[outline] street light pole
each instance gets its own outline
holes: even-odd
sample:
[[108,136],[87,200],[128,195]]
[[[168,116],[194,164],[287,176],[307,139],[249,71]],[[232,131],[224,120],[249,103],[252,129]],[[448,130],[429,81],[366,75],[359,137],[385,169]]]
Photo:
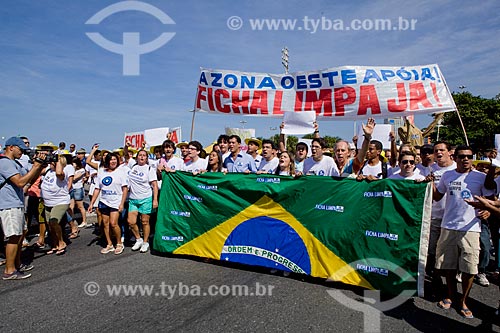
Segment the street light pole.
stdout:
[[194,109],[192,110],[188,111],[193,113],[191,125],[190,137],[190,141],[193,141],[194,129],[195,119],[195,115],[196,111]]

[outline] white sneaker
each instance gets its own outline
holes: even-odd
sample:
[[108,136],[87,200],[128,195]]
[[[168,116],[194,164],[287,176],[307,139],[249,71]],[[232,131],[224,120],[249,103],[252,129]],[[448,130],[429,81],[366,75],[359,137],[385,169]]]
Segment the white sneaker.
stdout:
[[141,245],[140,252],[142,253],[146,253],[149,249],[149,243],[147,242],[143,242],[142,247]]
[[485,274],[486,273],[478,273],[476,277],[478,284],[485,287],[489,286],[490,283],[489,282]]
[[82,223],[78,225],[78,228],[85,228],[87,226],[86,222],[82,222]]
[[136,251],[140,249],[142,249],[142,247],[143,243],[144,243],[142,238],[138,238],[132,248],[132,251]]

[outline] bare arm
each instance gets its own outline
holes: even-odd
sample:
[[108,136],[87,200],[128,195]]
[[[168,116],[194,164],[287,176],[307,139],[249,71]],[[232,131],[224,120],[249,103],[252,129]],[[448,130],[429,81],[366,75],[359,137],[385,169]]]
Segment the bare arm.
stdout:
[[[9,181],[19,188],[22,188],[35,179],[39,176],[43,169],[43,164],[36,161],[35,161],[32,168],[26,175],[22,176],[18,173],[9,178]],[[42,154],[38,157],[42,160],[46,159],[45,158],[45,154]]]
[[92,159],[95,153],[99,146],[98,145],[94,145],[92,148],[92,151],[91,151],[86,159],[86,164],[90,165],[93,168],[97,170],[99,166],[98,164],[92,161]]
[[280,126],[280,130],[279,145],[279,150],[282,152],[286,151],[285,142],[285,136],[282,132],[282,131],[284,127],[284,122],[282,122]]
[[355,160],[354,159],[353,172],[357,173],[361,167],[364,161],[373,132],[374,128],[376,124],[374,119],[373,118],[369,118],[366,125],[362,123],[363,135],[364,138],[361,149],[359,150]]
[[156,209],[158,206],[158,184],[156,180],[151,183],[152,184],[153,192],[153,204],[152,204],[154,209]]

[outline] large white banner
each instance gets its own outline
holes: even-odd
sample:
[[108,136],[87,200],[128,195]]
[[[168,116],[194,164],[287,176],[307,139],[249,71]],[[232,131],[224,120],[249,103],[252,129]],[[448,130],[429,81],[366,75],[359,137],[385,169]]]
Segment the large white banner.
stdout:
[[271,117],[282,117],[284,111],[315,111],[318,118],[325,120],[353,120],[374,117],[390,118],[399,116],[454,111],[455,105],[437,64],[430,65],[397,67],[347,66],[317,71],[282,74],[251,73],[226,70],[202,69],[198,84],[194,110],[223,114],[248,115]]

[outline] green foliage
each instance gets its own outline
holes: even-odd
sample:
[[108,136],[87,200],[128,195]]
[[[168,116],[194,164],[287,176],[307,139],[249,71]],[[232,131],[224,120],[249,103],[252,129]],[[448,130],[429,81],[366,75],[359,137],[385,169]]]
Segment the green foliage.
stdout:
[[[483,98],[479,96],[474,96],[469,92],[464,91],[459,93],[453,93],[453,98],[458,109],[466,130],[470,145],[477,151],[494,147],[494,134],[500,134],[500,100],[496,98],[490,99]],[[458,116],[456,112],[449,112],[445,114],[439,133],[439,139],[448,141],[453,145],[465,144],[465,137]],[[436,141],[437,129],[431,136],[432,140]]]

